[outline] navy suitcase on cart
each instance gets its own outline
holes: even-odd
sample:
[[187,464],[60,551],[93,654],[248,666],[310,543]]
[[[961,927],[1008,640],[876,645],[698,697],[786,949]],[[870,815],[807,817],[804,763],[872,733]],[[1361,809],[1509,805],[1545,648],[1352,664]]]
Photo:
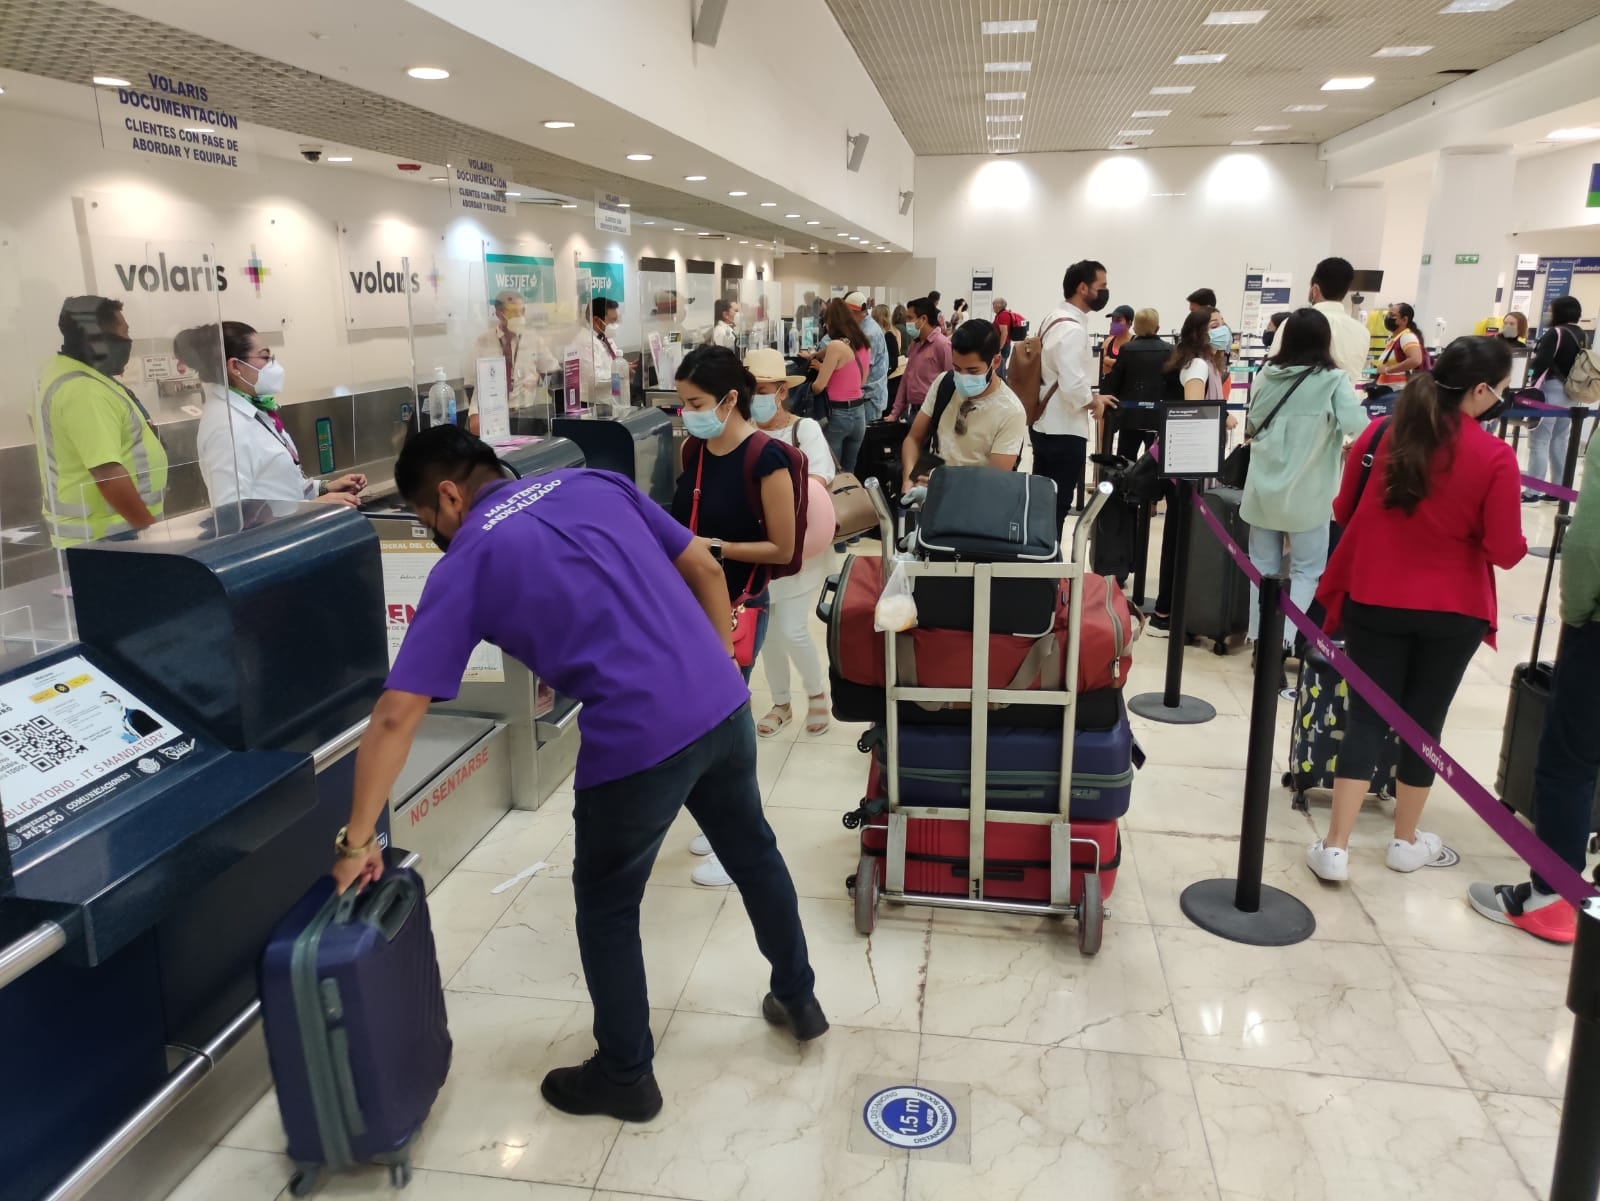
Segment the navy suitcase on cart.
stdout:
[[422,880],[410,869],[389,866],[380,880],[361,891],[334,896],[331,879],[320,880],[280,923],[263,954],[261,995],[268,1052],[290,1156],[298,1166],[290,1191],[301,1197],[315,1189],[322,1168],[338,1171],[362,1164],[388,1165],[396,1188],[410,1179],[410,1147],[447,1077],[452,1051],[441,980]]
[[[1048,814],[1059,810],[1060,724],[1053,728],[991,728],[988,737],[986,804],[989,809]],[[1101,731],[1079,731],[1075,739],[1071,797],[1072,820],[1105,821],[1119,819],[1129,809],[1135,766],[1143,762],[1125,713],[1114,728]],[[902,804],[944,807],[967,806],[970,797],[971,739],[967,728],[900,725],[899,762]],[[880,727],[874,752],[875,778],[882,778],[885,751]]]
[[[1308,649],[1301,661],[1292,719],[1290,765],[1282,784],[1293,791],[1295,808],[1307,809],[1306,793],[1313,789],[1332,790],[1338,755],[1348,724],[1349,685],[1315,649]],[[1371,782],[1371,794],[1392,799],[1401,748],[1399,737],[1391,731],[1384,745]]]

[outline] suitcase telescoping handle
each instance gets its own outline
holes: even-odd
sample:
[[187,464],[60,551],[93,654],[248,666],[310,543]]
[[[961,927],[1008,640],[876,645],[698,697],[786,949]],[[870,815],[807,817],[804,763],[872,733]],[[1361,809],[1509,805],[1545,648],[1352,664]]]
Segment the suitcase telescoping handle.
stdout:
[[1571,517],[1563,514],[1556,517],[1541,599],[1537,614],[1529,664],[1536,670],[1538,666],[1542,637],[1549,603],[1555,565],[1560,554],[1566,530]]

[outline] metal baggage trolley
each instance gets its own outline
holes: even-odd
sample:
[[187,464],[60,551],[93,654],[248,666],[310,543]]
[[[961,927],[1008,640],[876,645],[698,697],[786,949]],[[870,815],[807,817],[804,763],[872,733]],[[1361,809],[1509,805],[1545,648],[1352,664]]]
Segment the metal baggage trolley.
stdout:
[[[972,687],[959,689],[902,686],[898,681],[896,634],[887,632],[885,782],[887,793],[887,848],[882,857],[863,851],[850,885],[858,934],[871,935],[880,902],[1078,919],[1079,951],[1091,956],[1100,949],[1104,916],[1099,842],[1073,837],[1070,808],[1086,544],[1096,518],[1112,492],[1109,482],[1096,486],[1089,506],[1075,524],[1069,562],[999,564],[903,562],[911,576],[970,577],[974,588]],[[989,637],[992,581],[997,578],[1040,578],[1068,580],[1071,591],[1071,618],[1061,690],[1004,690],[989,688]],[[1060,707],[1063,731],[1058,810],[1049,814],[990,810],[985,802],[990,703]],[[963,809],[901,803],[899,772],[899,705],[899,701],[971,704],[971,805]],[[986,827],[989,822],[1050,826],[1049,902],[1039,903],[987,897],[984,878]],[[926,819],[965,820],[969,828],[966,896],[919,893],[906,890],[908,823]],[[867,482],[879,518],[886,582],[895,550],[894,519],[875,480]],[[1093,850],[1079,904],[1071,903],[1073,845]],[[848,827],[865,823],[860,811],[845,818]]]

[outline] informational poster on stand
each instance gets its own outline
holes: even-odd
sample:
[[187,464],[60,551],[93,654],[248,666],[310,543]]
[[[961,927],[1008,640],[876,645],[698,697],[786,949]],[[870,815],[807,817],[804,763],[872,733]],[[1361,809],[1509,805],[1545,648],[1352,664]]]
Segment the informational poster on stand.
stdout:
[[449,165],[449,176],[453,201],[456,207],[467,211],[503,215],[508,214],[507,183],[493,162],[482,158],[469,157],[463,162],[455,162]]
[[125,87],[96,87],[94,91],[102,142],[107,149],[129,150],[146,158],[166,160],[183,169],[196,165],[226,170],[256,170],[255,146],[243,136],[238,116],[215,105],[210,87],[157,72],[148,72]]
[[566,413],[570,415],[579,415],[582,411],[581,395],[583,371],[583,356],[577,348],[568,348],[565,353],[563,365],[564,405]]
[[1215,477],[1222,467],[1226,432],[1226,408],[1221,402],[1201,404],[1165,404],[1160,411],[1158,433],[1161,473],[1166,478],[1200,479]]
[[1292,276],[1287,273],[1275,273],[1263,269],[1247,268],[1242,312],[1239,332],[1258,335],[1264,331],[1266,322],[1271,313],[1284,309],[1292,303]]
[[992,267],[973,267],[972,272],[971,291],[975,294],[992,292],[994,287],[994,273]]
[[595,227],[598,232],[626,235],[631,234],[631,219],[629,202],[622,196],[597,190],[594,195]]
[[190,757],[198,742],[105,676],[83,656],[72,656],[0,685],[0,804],[9,848],[13,853],[58,831],[94,807],[114,798],[123,790]]
[[479,436],[487,443],[510,437],[510,424],[508,384],[504,357],[497,356],[476,359],[476,386],[474,397],[479,423]]
[[489,301],[491,306],[502,293],[512,292],[521,296],[526,304],[551,304],[557,300],[555,262],[553,258],[503,254],[485,254],[485,276]]
[[1530,316],[1539,265],[1539,256],[1530,254],[1518,254],[1517,259],[1513,287],[1508,311],[1520,312],[1526,316]]
[[[441,559],[442,554],[432,541],[425,527],[415,525],[412,539],[381,539],[380,545],[389,658],[392,666],[420,603],[428,576]],[[469,683],[505,681],[503,654],[499,649],[487,643],[478,643],[471,656],[462,680]]]

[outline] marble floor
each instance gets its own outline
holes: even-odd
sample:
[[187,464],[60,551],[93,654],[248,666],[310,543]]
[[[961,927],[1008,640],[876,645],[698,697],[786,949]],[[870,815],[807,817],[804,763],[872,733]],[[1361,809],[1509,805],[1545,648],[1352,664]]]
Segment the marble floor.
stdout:
[[[1233,872],[1243,785],[1250,657],[1194,647],[1185,654],[1185,690],[1213,702],[1219,716],[1201,728],[1135,723],[1150,762],[1138,778],[1102,953],[1081,958],[1071,923],[889,907],[870,940],[855,935],[843,884],[857,845],[838,819],[859,797],[866,770],[850,727],[813,739],[791,728],[761,748],[761,775],[770,818],[795,877],[831,1033],[801,1050],[758,1017],[765,974],[737,896],[690,885],[689,826],[681,822],[657,865],[644,907],[643,933],[665,1111],[646,1126],[566,1117],[546,1107],[537,1090],[544,1071],[588,1055],[590,1014],[572,931],[570,792],[506,818],[432,894],[456,1050],[453,1074],[418,1144],[410,1201],[948,1201],[1081,1198],[1103,1201],[1521,1201],[1545,1196],[1566,1066],[1569,1020],[1562,1005],[1568,953],[1477,917],[1464,899],[1469,882],[1524,879],[1519,863],[1452,793],[1436,791],[1425,824],[1462,853],[1459,867],[1400,876],[1385,869],[1386,816],[1375,802],[1362,816],[1348,886],[1323,886],[1306,871],[1301,853],[1327,815],[1325,798],[1304,815],[1273,789],[1265,878],[1305,900],[1318,918],[1315,938],[1292,948],[1260,949],[1224,942],[1186,923],[1177,899],[1188,882]],[[1510,672],[1526,655],[1545,562],[1532,558],[1502,580],[1502,648],[1480,652],[1452,712],[1446,747],[1491,786]],[[274,1101],[268,1095],[173,1195],[173,1201],[274,1201],[290,1173]],[[896,1150],[862,1135],[862,1092],[882,1083],[921,1083],[956,1102],[961,1137],[934,1152]],[[1129,693],[1159,688],[1166,642],[1140,643]],[[368,1171],[326,1185],[329,1198],[389,1197],[386,1177]],[[1526,508],[1531,540],[1548,541],[1551,507]],[[498,894],[494,887],[540,859],[547,868]]]

